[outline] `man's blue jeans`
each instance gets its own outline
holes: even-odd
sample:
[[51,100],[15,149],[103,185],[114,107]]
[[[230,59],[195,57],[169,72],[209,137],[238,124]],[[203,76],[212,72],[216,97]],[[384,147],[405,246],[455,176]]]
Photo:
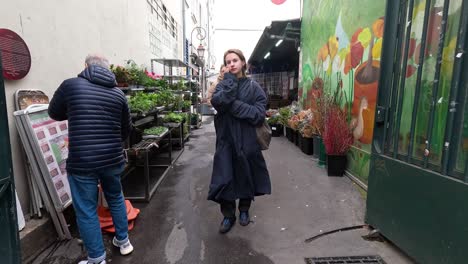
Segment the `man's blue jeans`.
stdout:
[[91,263],[98,263],[105,259],[106,255],[99,221],[97,213],[98,191],[97,183],[100,183],[109,207],[112,217],[116,233],[115,235],[119,245],[127,242],[128,238],[128,221],[126,209],[120,178],[124,168],[124,164],[112,168],[100,169],[87,173],[73,174],[69,174],[68,177],[70,187],[78,226],[80,234],[88,254],[88,261]]

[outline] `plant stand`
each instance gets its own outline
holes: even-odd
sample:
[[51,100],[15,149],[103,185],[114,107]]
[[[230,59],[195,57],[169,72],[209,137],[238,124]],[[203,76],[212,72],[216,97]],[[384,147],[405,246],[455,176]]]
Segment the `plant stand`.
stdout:
[[[124,189],[125,197],[130,200],[135,201],[144,201],[149,202],[152,196],[158,187],[167,175],[172,166],[173,162],[171,138],[171,133],[169,132],[162,137],[157,139],[145,139],[136,144],[129,150],[128,155],[134,158],[134,163],[128,171],[126,171],[122,177],[122,184]],[[155,150],[168,148],[167,155],[165,162],[155,162],[152,157]],[[143,174],[137,173],[132,173],[138,167],[143,168]],[[164,143],[166,137],[168,137],[167,143]],[[131,172],[133,177],[128,177]]]

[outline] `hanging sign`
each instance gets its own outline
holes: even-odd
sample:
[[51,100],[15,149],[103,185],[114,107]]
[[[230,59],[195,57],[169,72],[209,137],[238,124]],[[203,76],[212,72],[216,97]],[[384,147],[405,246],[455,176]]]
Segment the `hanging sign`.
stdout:
[[283,4],[286,0],[271,0],[274,4],[279,5]]
[[4,29],[0,28],[0,51],[2,60],[3,76],[5,79],[14,80],[18,80],[24,78],[28,73],[30,69],[31,65],[31,56],[28,48],[26,44],[20,36],[14,32],[8,29]]

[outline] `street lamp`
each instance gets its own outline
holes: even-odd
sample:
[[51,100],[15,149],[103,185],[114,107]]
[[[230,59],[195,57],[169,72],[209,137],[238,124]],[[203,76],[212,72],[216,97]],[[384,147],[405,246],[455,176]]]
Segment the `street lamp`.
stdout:
[[197,53],[199,57],[203,60],[204,56],[205,50],[204,46],[201,44],[200,44],[197,49]]
[[194,46],[193,43],[192,38],[193,40],[193,34],[196,30],[197,31],[196,38],[200,41],[200,45],[197,49],[197,53],[198,57],[202,57],[204,56],[204,52],[205,50],[201,43],[201,41],[205,39],[206,35],[206,32],[204,28],[199,26],[195,27],[194,27],[191,33],[190,37],[190,47],[191,45],[190,53],[192,53],[192,50]]

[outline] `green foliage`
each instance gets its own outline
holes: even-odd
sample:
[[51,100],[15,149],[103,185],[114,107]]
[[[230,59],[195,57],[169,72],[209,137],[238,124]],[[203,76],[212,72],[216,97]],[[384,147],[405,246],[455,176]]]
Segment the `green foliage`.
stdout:
[[174,103],[176,99],[176,98],[172,92],[168,90],[164,90],[159,92],[159,105],[168,107],[169,105]]
[[171,84],[168,85],[169,89],[175,91],[184,91],[186,90],[186,86],[184,82],[182,81],[181,81]]
[[193,95],[192,93],[191,100],[192,104],[197,104],[195,103],[200,102],[200,97],[199,99],[198,94],[194,93]]
[[131,63],[129,67],[127,69],[129,78],[128,79],[128,83],[132,85],[138,85],[140,78],[140,76],[142,72],[135,63]]
[[281,117],[280,115],[276,115],[274,116],[269,118],[267,122],[268,122],[269,125],[272,125],[281,124],[280,119],[281,121]]
[[143,133],[146,135],[161,135],[165,133],[168,129],[165,127],[159,126],[155,126],[157,127],[153,127],[146,129],[145,129]]
[[185,109],[189,109],[191,107],[192,103],[190,100],[185,100],[184,102],[183,100],[182,108]]
[[202,118],[200,114],[192,113],[191,116],[191,124],[194,125],[198,125],[196,124],[202,120]]
[[284,107],[279,109],[279,124],[284,125],[282,126],[287,126],[288,122],[288,121],[291,117],[291,111],[289,107]]
[[187,82],[186,85],[186,90],[191,90],[189,91],[195,92],[199,90],[199,88],[200,88],[198,83],[197,82],[189,81],[191,82]]
[[169,113],[163,117],[163,122],[168,123],[180,123],[186,120],[186,115],[182,114],[173,113]]
[[158,94],[154,93],[150,93],[138,92],[129,99],[129,106],[131,110],[131,112],[136,112],[145,113],[155,108],[159,99],[159,98]]

